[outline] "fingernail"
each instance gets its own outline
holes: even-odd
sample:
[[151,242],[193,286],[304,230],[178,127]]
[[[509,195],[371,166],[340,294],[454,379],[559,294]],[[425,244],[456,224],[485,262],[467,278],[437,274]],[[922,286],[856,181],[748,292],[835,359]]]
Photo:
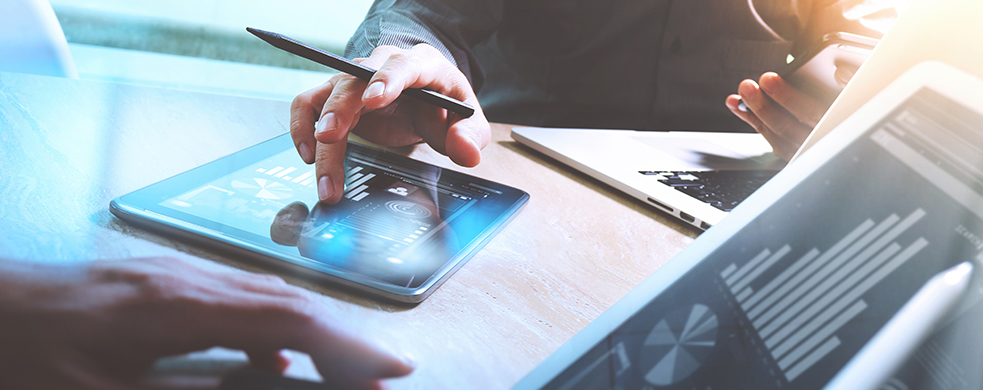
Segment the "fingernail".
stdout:
[[754,87],[752,83],[741,83],[739,86],[739,94],[743,97],[747,97],[752,95],[756,92]]
[[765,91],[778,89],[781,78],[776,74],[767,74],[767,73],[762,76],[758,83],[759,89]]
[[319,199],[323,201],[328,199],[332,194],[333,191],[330,178],[327,176],[322,176],[319,181],[318,187],[318,191]]
[[315,133],[316,136],[319,136],[324,133],[334,130],[337,126],[337,120],[336,116],[333,112],[329,112],[319,119],[317,126],[317,129]]
[[300,154],[305,163],[310,163],[312,160],[312,151],[310,147],[309,147],[307,143],[301,143],[299,149]]
[[403,364],[409,368],[415,368],[417,365],[415,359],[412,355],[408,354],[401,354],[403,355],[398,355],[398,357]]
[[370,99],[379,96],[383,94],[385,89],[385,84],[381,81],[376,81],[371,84],[364,92],[363,99]]

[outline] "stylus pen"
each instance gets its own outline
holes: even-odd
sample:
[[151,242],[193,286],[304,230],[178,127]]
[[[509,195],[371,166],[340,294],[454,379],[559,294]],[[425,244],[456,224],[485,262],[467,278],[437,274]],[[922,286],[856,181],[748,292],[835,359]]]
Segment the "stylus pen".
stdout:
[[898,368],[913,355],[922,342],[929,337],[935,328],[956,305],[970,287],[974,265],[967,261],[946,270],[930,279],[862,348],[824,388],[824,390],[873,390],[886,388],[882,386]]
[[[245,29],[259,38],[280,49],[367,81],[375,74],[376,70],[322,50],[313,47],[280,34],[249,27]],[[409,88],[404,90],[402,94],[445,109],[465,117],[471,117],[475,111],[473,107],[465,103],[430,90],[415,88]]]

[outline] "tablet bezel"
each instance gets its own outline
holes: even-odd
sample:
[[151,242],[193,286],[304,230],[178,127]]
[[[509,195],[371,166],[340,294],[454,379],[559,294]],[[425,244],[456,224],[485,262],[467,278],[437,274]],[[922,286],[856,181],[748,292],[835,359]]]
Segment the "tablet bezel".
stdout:
[[363,156],[370,155],[373,161],[385,166],[438,168],[441,179],[457,183],[463,182],[493,190],[500,201],[493,217],[460,251],[444,261],[424,283],[414,288],[397,286],[351,271],[325,265],[304,257],[274,250],[251,237],[256,235],[230,226],[161,206],[161,202],[239,170],[264,159],[294,148],[290,135],[286,133],[214,161],[113,199],[109,210],[121,219],[147,229],[157,231],[213,248],[226,254],[248,259],[290,275],[331,283],[387,299],[407,303],[420,303],[467,261],[513,218],[529,198],[528,193],[518,189],[448,169],[438,167],[400,155],[349,142],[349,149]]

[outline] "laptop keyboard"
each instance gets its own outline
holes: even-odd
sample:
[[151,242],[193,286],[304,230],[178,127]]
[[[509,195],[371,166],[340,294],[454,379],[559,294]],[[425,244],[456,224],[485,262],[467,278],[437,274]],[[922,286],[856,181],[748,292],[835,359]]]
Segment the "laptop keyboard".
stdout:
[[657,180],[680,191],[703,201],[718,209],[728,212],[732,210],[752,193],[775,175],[779,171],[767,170],[725,170],[721,171],[638,171],[642,174],[658,176]]

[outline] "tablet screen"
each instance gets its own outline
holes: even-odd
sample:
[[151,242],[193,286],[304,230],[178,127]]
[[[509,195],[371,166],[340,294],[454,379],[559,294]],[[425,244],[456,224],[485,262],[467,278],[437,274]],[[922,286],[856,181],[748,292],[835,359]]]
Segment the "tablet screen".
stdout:
[[386,285],[406,292],[418,290],[474,250],[525,201],[527,195],[519,190],[351,143],[345,165],[345,192],[340,202],[334,205],[318,203],[314,165],[303,164],[286,135],[137,192],[134,197],[120,199],[138,203],[153,202],[149,208],[204,228],[275,251],[305,267],[364,282]]
[[[782,197],[683,276],[560,373],[545,388],[552,389],[818,389],[828,382],[917,290],[935,274],[960,262],[983,258],[983,136],[976,127],[983,123],[983,117],[926,88]],[[927,385],[938,371],[978,389],[981,339],[978,334],[956,337],[957,343],[931,345],[904,374],[894,379],[907,388],[963,388]],[[981,287],[977,283],[961,309],[973,328],[979,329]],[[919,382],[907,378],[920,370]]]

